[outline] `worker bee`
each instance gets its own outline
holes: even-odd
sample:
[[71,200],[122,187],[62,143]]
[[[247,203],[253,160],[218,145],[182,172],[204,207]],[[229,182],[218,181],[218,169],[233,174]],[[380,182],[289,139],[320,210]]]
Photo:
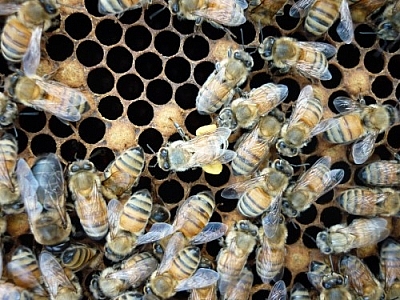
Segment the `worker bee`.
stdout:
[[317,160],[310,169],[303,173],[296,183],[290,186],[283,194],[282,207],[282,212],[289,217],[298,217],[301,213],[309,208],[313,202],[314,202],[320,197],[332,189],[338,184],[340,183],[344,176],[344,170],[338,169],[330,170],[331,162],[331,157],[325,156]]
[[101,193],[101,181],[94,164],[88,160],[80,160],[69,165],[68,170],[69,189],[73,200],[75,204],[75,208],[81,224],[86,234],[93,240],[100,240],[106,236],[108,229],[107,206],[105,201]]
[[364,184],[369,185],[382,187],[389,186],[396,186],[400,185],[400,165],[398,160],[386,161],[381,160],[379,161],[373,162],[363,167],[358,173],[358,177]]
[[244,267],[239,276],[239,277],[230,282],[227,288],[227,290],[222,299],[225,300],[230,300],[239,299],[248,300],[250,296],[251,289],[253,284],[254,277],[252,271],[250,270],[246,267]]
[[68,268],[73,272],[78,272],[87,266],[92,264],[96,259],[99,255],[99,251],[95,248],[89,246],[85,244],[72,244],[62,252],[60,257],[61,265],[66,268]]
[[318,42],[309,42],[297,41],[295,38],[285,37],[276,38],[271,36],[266,38],[265,38],[258,48],[259,53],[264,60],[268,61],[271,66],[279,69],[280,73],[287,73],[292,67],[303,76],[309,78],[314,78],[322,80],[329,80],[333,77],[328,69],[328,58],[332,57],[336,52],[336,48],[333,46],[326,43]]
[[380,251],[380,276],[384,283],[384,287],[387,294],[387,299],[395,299],[400,297],[400,244],[392,239],[388,239],[383,242],[382,247]]
[[[217,300],[217,282],[215,282],[215,283],[206,287],[202,288],[197,288],[192,290],[189,297],[189,300]],[[200,262],[199,267],[200,268],[214,269],[215,267],[213,261],[205,257],[202,257]]]
[[16,214],[22,212],[24,208],[23,207],[22,202],[20,198],[20,189],[17,180],[15,170],[17,159],[18,150],[18,146],[16,138],[12,135],[8,133],[4,133],[0,139],[0,204],[3,211],[7,214]]
[[381,299],[385,299],[384,291],[379,281],[375,277],[369,269],[358,257],[351,255],[346,255],[340,259],[340,270],[343,275],[347,278],[349,286],[354,289],[356,293],[364,299],[377,300]]
[[168,6],[172,14],[176,14],[179,19],[194,20],[196,26],[200,26],[204,20],[206,21],[216,28],[221,29],[231,34],[229,30],[223,26],[233,27],[240,26],[246,22],[246,18],[244,15],[244,10],[249,6],[245,0],[223,0],[225,1],[211,0],[205,2],[197,0],[168,0]]
[[15,120],[18,114],[18,111],[17,104],[10,99],[9,97],[4,94],[0,92],[0,126],[5,127],[6,127],[12,124]]
[[132,256],[123,262],[120,267],[109,267],[103,270],[99,276],[94,276],[90,284],[90,289],[93,295],[97,299],[101,299],[115,297],[130,288],[134,288],[138,287],[156,270],[158,263],[156,259],[148,252],[141,252],[143,253],[138,253]]
[[346,190],[339,195],[336,200],[343,209],[351,214],[366,216],[394,216],[400,213],[400,195],[398,191],[390,188],[370,188],[359,187]]
[[340,253],[347,252],[354,248],[359,248],[378,243],[384,239],[389,235],[390,231],[387,227],[387,221],[382,218],[372,218],[368,219],[354,219],[351,224],[347,225],[343,224],[334,225],[328,229],[318,233],[316,239],[316,243],[321,252],[325,254]]
[[335,117],[338,121],[337,125],[332,127],[325,131],[323,135],[329,142],[334,143],[345,144],[355,142],[352,147],[352,156],[356,164],[361,164],[365,162],[373,152],[375,140],[379,133],[383,132],[391,126],[400,121],[400,114],[397,108],[390,105],[384,105],[378,104],[366,105],[364,100],[359,101],[354,101],[346,97],[337,97],[333,102],[334,106],[341,114]]
[[248,10],[247,10],[249,18],[257,24],[266,25],[270,25],[273,23],[275,16],[282,16],[284,13],[283,9],[285,4],[286,4],[287,0],[250,0]]
[[336,30],[339,36],[346,44],[350,44],[354,38],[353,24],[348,3],[346,0],[331,0],[327,1],[321,0],[301,0],[295,3],[294,3],[289,12],[289,15],[293,17],[302,17],[306,15],[304,27],[306,31],[316,36],[320,36],[326,33],[340,15],[340,22]]
[[122,14],[126,11],[148,6],[148,5],[152,4],[152,0],[126,0],[122,1],[106,0],[99,0],[98,5],[98,9],[100,13],[105,15],[114,14]]
[[17,12],[16,14],[8,17],[0,38],[1,42],[1,51],[6,60],[12,63],[19,63],[22,59],[25,65],[27,64],[26,60],[29,60],[33,56],[40,59],[40,39],[43,31],[45,31],[51,27],[52,23],[52,19],[56,17],[59,13],[58,9],[59,5],[55,0],[42,1],[38,0],[32,0],[30,1],[26,1],[20,5],[11,3],[5,4],[0,4],[1,14],[5,15]]
[[118,199],[121,195],[130,191],[130,189],[138,184],[139,180],[145,164],[144,150],[139,146],[127,149],[107,166],[103,173],[102,190],[103,195],[108,199]]
[[254,64],[253,59],[250,54],[242,50],[236,50],[228,49],[228,57],[219,62],[216,63],[214,72],[210,74],[206,81],[200,89],[196,98],[196,108],[200,114],[210,114],[215,112],[223,106],[231,101],[236,91],[236,88],[243,84],[246,81],[250,71]]
[[400,29],[400,3],[397,1],[388,1],[388,4],[379,19],[380,21],[377,31],[377,36],[381,39],[389,41],[397,41],[399,37]]
[[238,279],[247,261],[248,257],[253,250],[257,242],[258,234],[258,227],[247,220],[241,220],[236,222],[228,233],[223,244],[223,248],[219,252],[217,258],[217,270],[220,276],[218,286],[221,295],[225,295],[230,284]]
[[269,155],[269,149],[275,142],[280,132],[284,118],[284,114],[275,108],[271,113],[265,116],[261,117],[256,127],[251,131],[242,135],[236,143],[234,148],[237,154],[231,163],[232,169],[234,175],[251,175]]
[[285,156],[292,157],[298,155],[300,152],[302,147],[306,146],[312,137],[331,128],[337,124],[337,119],[328,119],[321,121],[323,113],[323,107],[320,99],[314,96],[312,85],[306,85],[301,91],[295,105],[290,118],[283,126],[278,140],[276,144],[276,147],[279,153]]
[[353,22],[358,23],[363,23],[368,21],[371,14],[372,14],[384,5],[388,1],[386,0],[350,0],[349,2],[350,6],[350,10]]
[[54,300],[58,299],[62,300],[67,299],[74,300],[78,300],[82,298],[82,289],[80,285],[77,277],[68,269],[63,269],[62,267],[54,256],[48,252],[44,251],[39,256],[39,267],[43,277],[45,284],[50,295],[50,299]]
[[282,194],[289,184],[289,181],[293,174],[293,167],[285,160],[281,159],[277,159],[270,165],[272,166],[263,169],[258,176],[244,181],[235,183],[225,188],[222,192],[222,197],[229,199],[234,199],[239,198],[237,206],[238,211],[244,216],[249,217],[257,217],[267,210],[273,203],[281,202]]
[[57,156],[53,152],[37,158],[31,170],[25,160],[19,158],[17,166],[17,176],[29,222],[31,230],[36,241],[49,249],[57,248],[61,249],[69,243],[69,237],[72,227],[70,218],[66,210],[64,175],[61,164]]
[[308,291],[301,283],[297,282],[295,283],[294,283],[292,288],[291,291],[290,300],[312,300]]

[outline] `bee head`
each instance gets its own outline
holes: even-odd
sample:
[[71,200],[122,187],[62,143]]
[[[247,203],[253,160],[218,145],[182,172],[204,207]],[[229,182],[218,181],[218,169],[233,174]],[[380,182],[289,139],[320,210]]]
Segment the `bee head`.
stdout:
[[161,169],[165,171],[170,171],[171,168],[169,160],[169,153],[166,147],[161,147],[158,153],[158,163]]
[[58,9],[55,2],[51,0],[39,0],[39,2],[45,11],[50,15],[56,14],[58,13]]
[[272,167],[276,169],[276,170],[285,174],[286,176],[291,177],[292,177],[294,172],[293,168],[289,163],[289,162],[283,159],[278,159],[273,162]]
[[297,148],[293,148],[288,146],[283,139],[279,139],[276,144],[276,147],[279,153],[283,155],[288,157],[292,157],[298,155],[299,153],[298,149]]
[[262,43],[260,46],[259,51],[260,55],[265,59],[269,59],[272,57],[273,47],[275,43],[276,39],[273,37],[267,37]]
[[11,97],[15,97],[15,94],[16,86],[19,80],[23,73],[17,72],[9,76],[5,79],[4,88],[4,89]]
[[238,50],[233,53],[233,58],[242,62],[246,67],[246,68],[250,69],[253,67],[254,63],[253,58],[246,52],[242,50]]

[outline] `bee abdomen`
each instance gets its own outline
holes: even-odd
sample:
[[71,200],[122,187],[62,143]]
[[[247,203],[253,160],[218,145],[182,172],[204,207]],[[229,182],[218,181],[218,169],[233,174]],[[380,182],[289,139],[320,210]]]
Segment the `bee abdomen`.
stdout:
[[31,38],[32,32],[17,19],[10,17],[10,18],[4,27],[3,32],[1,36],[1,49],[4,57],[9,61],[13,63],[17,63],[21,61],[23,56],[26,52]]
[[181,250],[174,259],[169,270],[169,274],[173,275],[175,279],[180,280],[188,278],[194,273],[198,266],[201,258],[200,253],[200,249],[194,246],[190,246]]
[[119,224],[121,228],[128,231],[132,233],[137,233],[143,230],[146,225],[151,214],[152,208],[152,198],[149,191],[147,189],[143,189],[136,192],[131,196],[124,206],[123,212],[120,217],[120,221]]
[[339,6],[341,2],[337,3],[339,1],[333,1],[317,0],[311,8],[305,21],[305,29],[309,32],[317,36],[321,35],[328,31],[328,30],[337,18],[339,13]]
[[261,187],[256,187],[246,192],[245,192],[239,200],[237,208],[242,215],[248,217],[255,217],[260,215],[268,208],[271,203],[271,196],[266,193]]

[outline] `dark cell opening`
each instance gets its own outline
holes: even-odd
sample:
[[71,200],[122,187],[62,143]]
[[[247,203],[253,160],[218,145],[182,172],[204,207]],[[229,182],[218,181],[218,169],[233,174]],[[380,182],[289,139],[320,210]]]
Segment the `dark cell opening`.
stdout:
[[[277,27],[273,26],[264,26],[266,27],[262,28],[261,33],[259,36],[260,40],[260,42],[263,42],[264,38],[265,39],[270,36],[279,37],[283,36],[282,35],[280,31]],[[261,40],[262,38],[263,40]]]
[[[206,244],[206,247],[207,253],[213,257],[216,257],[218,254],[221,247],[218,240],[214,240]],[[187,299],[189,298],[184,298]]]
[[289,103],[293,101],[296,101],[299,95],[300,91],[300,87],[298,83],[294,79],[290,78],[285,78],[281,80],[280,79],[279,84],[283,84],[287,86],[288,88],[288,95],[284,102],[287,103]]
[[142,51],[149,47],[150,43],[151,43],[152,37],[150,32],[146,27],[142,26],[133,26],[129,28],[128,28],[125,34],[125,43],[128,47],[134,51]]
[[55,153],[56,151],[56,143],[53,138],[49,135],[45,134],[40,134],[32,138],[31,144],[31,148],[32,152],[35,156],[46,153]]
[[271,77],[269,74],[262,72],[263,73],[259,73],[253,76],[250,81],[250,86],[253,90],[253,88],[257,88],[261,86],[266,83],[271,82]]
[[29,107],[25,107],[19,114],[19,121],[20,127],[28,132],[34,133],[38,132],[43,129],[46,124],[46,116],[44,112],[43,111],[39,111]]
[[384,68],[384,58],[382,53],[383,52],[375,49],[366,53],[364,60],[364,65],[366,69],[372,73],[376,74],[381,72]]
[[98,106],[98,109],[101,115],[105,118],[111,120],[115,120],[121,116],[123,112],[123,106],[119,98],[115,96],[108,96],[101,99]]
[[55,60],[56,61],[63,61],[65,60],[72,55],[74,49],[74,45],[72,41],[67,37],[65,35],[57,34],[52,36],[47,40],[46,47],[47,52],[51,59]]
[[389,145],[393,148],[397,149],[400,148],[400,138],[399,140],[400,132],[400,125],[396,125],[391,128],[390,129],[387,136],[387,141]]
[[158,195],[162,198],[164,202],[169,203],[178,203],[184,196],[184,190],[180,183],[178,181],[174,180],[167,180],[169,181],[164,181],[160,186],[158,190]]
[[177,175],[180,180],[184,182],[189,183],[194,182],[199,179],[202,173],[202,169],[200,168],[196,168],[194,169],[190,169],[183,172],[177,172]]
[[317,247],[315,241],[317,234],[322,231],[322,229],[318,227],[314,226],[311,226],[306,228],[302,236],[303,243],[307,248],[316,249]]
[[327,228],[337,224],[341,223],[342,217],[342,209],[333,206],[331,207],[325,208],[322,212],[320,218],[320,220],[324,225]]
[[180,38],[176,33],[166,30],[157,34],[154,42],[156,50],[161,54],[165,56],[171,56],[177,53],[179,49],[180,43]]
[[170,172],[162,170],[157,163],[157,158],[155,155],[150,161],[148,168],[149,171],[152,176],[158,180],[162,180],[168,177],[168,176]]
[[400,46],[400,42],[398,41],[393,41],[379,40],[379,44],[380,48],[381,49],[386,52],[391,53],[395,53],[399,50]]
[[80,63],[87,67],[91,67],[96,65],[100,63],[102,61],[104,53],[102,47],[96,42],[89,40],[85,40],[79,44],[77,48],[76,53],[77,58]]
[[301,152],[304,154],[312,154],[317,149],[318,145],[318,141],[316,136],[314,136],[308,144],[301,149]]
[[139,98],[142,93],[144,89],[144,87],[143,83],[139,77],[133,74],[122,75],[118,80],[117,85],[117,90],[121,97],[126,100],[133,100]]
[[103,171],[107,167],[109,163],[115,159],[115,156],[112,150],[106,147],[98,147],[93,150],[89,156],[91,161],[99,171]]
[[375,95],[376,97],[381,98],[385,98],[389,96],[392,93],[393,89],[393,84],[391,80],[386,76],[379,76],[373,81],[372,86],[372,91]]
[[121,25],[117,22],[111,19],[106,19],[101,21],[100,21],[96,27],[95,34],[100,43],[107,46],[113,45],[119,42],[121,39],[123,31]]
[[307,224],[305,225],[312,223],[315,219],[317,215],[317,211],[315,207],[315,205],[311,205],[308,209],[302,212],[301,213],[296,219],[299,223],[303,224]]
[[210,222],[222,222],[222,218],[218,212],[214,211],[214,212],[211,217],[210,220]]
[[179,20],[176,15],[173,18],[172,23],[173,21],[173,26],[179,33],[184,34],[192,34],[194,31],[195,23],[194,21],[184,20],[186,19]]
[[337,52],[337,60],[341,66],[345,67],[346,68],[352,68],[358,65],[360,60],[360,53],[359,49],[352,44],[345,44],[341,46],[340,47]]
[[66,18],[65,23],[65,29],[68,34],[74,39],[79,40],[85,38],[91,31],[92,30],[92,26],[90,18],[86,15],[82,13],[73,13]]
[[78,159],[84,159],[87,153],[86,147],[80,142],[74,139],[66,141],[62,144],[60,149],[61,157],[67,162],[72,162]]
[[294,220],[292,220],[288,222],[287,221],[286,225],[288,232],[287,241],[286,239],[286,244],[290,245],[295,243],[300,238],[301,230],[299,226],[299,225],[296,224]]
[[171,99],[173,91],[171,85],[166,81],[161,79],[157,79],[152,81],[148,84],[146,91],[146,94],[148,99],[155,104],[161,105],[164,104],[168,103]]
[[[189,193],[189,196],[191,196],[204,191],[210,191],[210,189],[206,186],[201,184],[197,184],[193,186],[192,186]],[[177,174],[179,174],[178,172]]]
[[299,282],[300,283],[308,290],[312,289],[312,286],[308,279],[308,277],[307,272],[301,272],[297,274],[293,282],[295,283]]
[[267,70],[267,67],[265,67],[265,63],[266,61],[259,55],[258,51],[255,51],[256,49],[249,48],[253,51],[250,52],[251,57],[253,58],[253,62],[254,64],[252,70],[252,72],[264,69]]
[[316,201],[317,204],[322,204],[320,205],[326,204],[332,201],[333,200],[334,192],[332,189],[331,191],[330,191],[323,195],[319,198]]
[[373,46],[375,44],[376,38],[375,30],[369,26],[365,24],[361,24],[355,28],[354,33],[355,40],[361,47],[365,48],[369,48]]
[[197,105],[195,103],[198,92],[199,89],[195,85],[191,84],[184,84],[180,86],[179,86],[177,90],[176,89],[175,99],[176,103],[183,109],[188,109],[193,108]]
[[351,168],[349,164],[343,161],[338,161],[340,162],[333,163],[331,167],[331,169],[343,169],[344,171],[344,176],[340,184],[343,184],[350,180],[351,176]]
[[[203,22],[201,26],[202,27],[201,30],[207,37],[208,38],[212,40],[218,40],[222,38],[223,38],[226,33],[224,30],[216,28],[209,23],[207,22]],[[193,26],[191,28],[193,29],[194,24],[189,24]]]
[[205,61],[196,65],[194,69],[194,76],[196,83],[200,84],[198,85],[203,85],[204,83],[212,72],[215,70],[215,66],[213,63],[206,61]]
[[114,84],[114,80],[113,76],[110,71],[109,71],[105,68],[98,68],[90,71],[87,78],[87,82],[88,86],[92,92],[100,94],[104,94],[108,92],[113,88]]
[[[149,154],[153,154],[153,151],[157,152],[161,146],[163,142],[163,139],[161,133],[155,129],[151,128],[148,128],[141,133],[138,140],[139,145],[143,148],[144,152]],[[149,145],[151,149],[149,149],[148,145]]]
[[162,69],[162,62],[159,56],[156,54],[150,52],[146,53],[145,53],[135,59],[135,67],[137,71],[143,78],[148,79],[152,79],[154,78],[161,73]]
[[[28,138],[25,132],[17,128],[17,130],[16,128],[17,134],[18,154],[24,151],[26,148],[28,144]],[[15,130],[16,129],[12,128],[8,130],[7,131],[7,132],[15,136]]]
[[302,164],[302,162],[299,156],[290,157],[286,157],[282,156],[281,158],[282,158],[289,162],[293,168],[295,173],[301,168]]
[[225,184],[229,181],[230,174],[230,170],[227,165],[223,165],[223,168],[221,173],[217,175],[210,174],[205,172],[205,179],[209,185],[210,184],[212,186],[217,187],[221,186]]
[[340,71],[337,67],[330,63],[328,68],[332,76],[333,77],[329,80],[327,80],[321,81],[322,85],[327,88],[332,89],[337,87],[341,83],[342,75]]
[[380,273],[380,259],[376,256],[369,256],[364,258],[363,257],[363,261],[375,276],[378,278],[378,276]]
[[237,200],[233,199],[226,199],[221,196],[221,193],[223,189],[221,189],[217,191],[215,195],[215,199],[217,206],[218,210],[222,212],[232,212],[236,207],[238,202],[238,198]]
[[200,60],[208,56],[209,50],[209,45],[207,41],[202,36],[196,35],[194,36],[190,36],[184,41],[183,48],[184,54],[190,59],[196,61]]
[[301,19],[297,18],[290,17],[289,12],[291,5],[285,5],[284,8],[284,14],[279,16],[276,16],[276,21],[280,28],[284,29],[285,30],[291,30],[295,28],[298,24],[300,20]]
[[129,105],[127,113],[129,119],[133,124],[138,126],[142,126],[146,125],[150,123],[154,116],[153,108],[152,107],[147,101],[143,100],[137,100],[139,101],[134,101]]
[[207,125],[211,123],[211,119],[209,115],[200,115],[197,111],[196,109],[189,114],[185,120],[185,125],[187,129],[191,134],[195,135],[197,129],[202,126]]
[[165,73],[168,79],[169,79],[175,83],[181,83],[185,81],[189,78],[190,74],[190,63],[185,59],[181,57],[175,57],[168,60],[165,67]]
[[336,42],[343,42],[341,38],[339,36],[337,32],[337,27],[339,23],[340,19],[339,17],[329,29],[328,31],[328,35]]
[[52,133],[56,136],[58,137],[65,138],[73,134],[72,125],[68,125],[65,123],[60,121],[57,117],[53,116],[52,116],[49,121],[49,128]]
[[388,69],[389,71],[393,78],[400,79],[400,72],[399,68],[400,62],[400,55],[395,55],[391,57],[388,63]]
[[119,21],[123,24],[132,24],[138,21],[141,16],[142,12],[142,8],[136,8],[136,9],[125,11],[122,16],[122,17],[119,18]]
[[105,125],[100,119],[93,117],[89,117],[81,122],[79,128],[79,136],[86,142],[90,144],[94,144],[98,142],[103,139],[105,132]]
[[240,45],[246,45],[250,43],[255,40],[256,34],[255,28],[254,25],[250,22],[248,21],[243,24],[239,26],[235,27],[231,27],[230,30],[236,37],[233,37],[233,40],[237,42]]
[[100,17],[103,16],[103,15],[99,13],[98,6],[98,1],[89,0],[85,0],[85,6],[88,12],[92,15],[96,17]]
[[346,92],[339,90],[340,91],[336,91],[331,94],[328,101],[328,106],[332,112],[339,114],[338,113],[340,112],[338,112],[333,104],[333,102],[336,98],[340,96],[349,97],[349,96]]
[[107,54],[107,66],[111,68],[114,72],[118,73],[122,73],[127,71],[131,69],[133,61],[133,57],[131,53],[124,47],[115,47],[111,49],[110,49]]
[[377,147],[376,147],[374,151],[374,155],[378,155],[381,160],[390,160],[392,157],[392,152],[389,151],[385,145],[381,145]]
[[[147,25],[153,29],[163,29],[169,25],[170,19],[170,11],[166,7],[159,4],[154,4],[149,7],[145,12],[145,14],[144,19]],[[156,13],[157,11],[157,15],[153,15]]]
[[153,186],[152,187],[152,182],[151,178],[147,177],[141,176],[138,184],[135,188],[134,186],[133,192],[143,189],[147,189],[152,192]]

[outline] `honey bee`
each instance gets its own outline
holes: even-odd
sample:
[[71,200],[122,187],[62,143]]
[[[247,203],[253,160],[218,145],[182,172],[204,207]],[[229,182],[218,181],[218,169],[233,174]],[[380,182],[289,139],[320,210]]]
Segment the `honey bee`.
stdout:
[[238,279],[247,261],[248,257],[253,250],[257,242],[258,234],[258,227],[247,220],[241,220],[236,222],[228,233],[224,242],[223,247],[219,252],[217,258],[217,270],[220,276],[218,286],[221,295],[225,295],[230,284]]
[[236,89],[246,81],[250,71],[254,64],[253,59],[248,53],[243,50],[236,50],[228,49],[228,57],[219,62],[216,63],[214,72],[210,74],[206,81],[200,89],[196,99],[196,108],[200,114],[210,114],[215,112],[223,106],[231,101],[236,91]]
[[63,170],[57,155],[50,153],[37,158],[31,170],[25,160],[19,159],[17,165],[17,176],[29,222],[31,230],[36,241],[49,249],[53,247],[62,249],[64,245],[68,245],[69,241],[69,235],[72,229],[71,221],[66,209],[65,187]]
[[237,206],[238,211],[244,216],[249,217],[257,217],[267,210],[272,204],[281,201],[282,194],[289,184],[289,181],[293,174],[293,167],[285,160],[281,159],[277,159],[270,165],[272,166],[263,169],[258,176],[244,181],[235,183],[225,188],[222,192],[222,197],[229,199],[234,199],[239,198]]
[[75,204],[75,208],[81,224],[86,234],[93,240],[99,240],[105,237],[108,231],[107,205],[101,193],[101,181],[94,164],[88,160],[80,160],[69,165],[68,170],[69,189],[73,200]]
[[225,300],[229,300],[240,299],[247,300],[250,298],[250,294],[253,283],[254,277],[252,272],[246,267],[244,267],[239,276],[239,277],[232,281],[227,288],[227,290],[222,299]]
[[157,269],[158,261],[148,252],[141,252],[143,253],[138,253],[125,260],[119,268],[109,267],[103,270],[99,276],[94,276],[90,284],[90,289],[97,300],[100,299],[115,297],[130,288],[137,288]]
[[395,299],[400,297],[400,244],[392,239],[388,239],[383,242],[382,247],[380,251],[380,276],[384,282],[384,287],[387,294],[387,299]]
[[0,126],[5,127],[9,126],[10,125],[14,122],[18,114],[18,109],[16,103],[12,101],[9,97],[4,94],[0,92]]
[[301,283],[297,282],[295,283],[294,283],[292,288],[291,291],[290,300],[312,300],[308,291]]
[[126,11],[148,6],[148,5],[152,4],[152,0],[126,0],[122,1],[106,0],[99,0],[98,5],[98,9],[100,13],[105,15],[114,14],[122,14]]
[[398,191],[390,188],[368,188],[359,187],[346,190],[339,195],[336,200],[343,209],[351,214],[366,216],[394,216],[400,213],[400,195]]
[[358,174],[358,177],[364,184],[369,185],[381,187],[389,186],[396,186],[400,185],[400,165],[398,160],[386,161],[381,160],[379,161],[373,162],[363,167]]
[[[215,283],[206,287],[198,289],[193,289],[191,292],[188,300],[217,300],[217,284],[215,281]],[[213,262],[209,259],[203,256],[199,265],[199,268],[203,268],[214,269],[215,267]]]
[[276,141],[281,129],[284,118],[284,114],[278,110],[273,110],[271,113],[265,116],[261,117],[259,122],[255,128],[251,132],[243,134],[236,143],[234,148],[237,154],[231,163],[232,169],[234,175],[251,175],[269,155],[269,149]]
[[397,1],[388,1],[388,4],[383,12],[381,17],[379,19],[381,20],[378,26],[377,32],[377,36],[381,39],[389,41],[394,41],[398,40],[400,31],[400,3]]
[[368,219],[354,219],[351,224],[347,225],[343,224],[334,225],[328,229],[318,233],[316,239],[316,243],[321,252],[328,255],[334,253],[340,253],[347,252],[354,248],[359,248],[378,243],[384,239],[389,235],[390,231],[387,227],[387,221],[382,218],[372,218]]
[[247,11],[250,18],[252,20],[257,24],[266,25],[272,25],[275,16],[280,16],[284,14],[283,8],[287,1],[288,0],[280,0],[276,1],[272,0],[249,0],[249,6]]
[[325,156],[317,160],[311,168],[302,174],[296,183],[290,186],[283,194],[282,207],[282,212],[289,217],[298,217],[303,212],[309,208],[313,202],[314,202],[320,197],[332,189],[338,184],[340,183],[344,176],[344,170],[338,169],[330,170],[331,162],[331,157]]
[[329,142],[334,143],[345,144],[355,142],[352,147],[352,156],[356,164],[361,164],[365,162],[372,153],[376,137],[379,133],[383,132],[395,123],[399,122],[400,116],[398,109],[390,105],[382,105],[378,104],[366,105],[364,101],[354,101],[346,97],[337,97],[333,102],[334,106],[341,114],[335,117],[338,121],[337,125],[332,127],[323,133],[324,136]]
[[331,0],[327,1],[321,0],[301,0],[295,3],[294,3],[289,12],[289,15],[293,17],[302,17],[306,16],[304,27],[306,31],[316,36],[320,36],[326,33],[340,15],[340,22],[336,30],[339,36],[345,44],[350,44],[354,37],[353,24],[348,3],[346,0]]
[[103,175],[104,179],[102,182],[102,194],[108,199],[118,199],[121,195],[130,191],[132,187],[136,186],[138,183],[145,164],[144,152],[140,145],[136,147],[133,147],[126,150],[108,165],[104,171]]
[[292,157],[297,155],[301,152],[301,148],[307,145],[312,137],[331,128],[337,124],[337,119],[328,119],[321,121],[323,114],[323,107],[320,99],[314,96],[312,85],[306,85],[301,91],[297,100],[290,118],[283,126],[278,140],[276,144],[276,147],[279,153],[285,156]]
[[18,146],[16,138],[12,135],[8,133],[4,133],[0,139],[0,203],[2,210],[7,214],[16,214],[22,212],[24,208],[23,207],[22,202],[20,198],[20,189],[17,180],[15,170],[17,159],[18,150]]
[[44,282],[50,295],[50,299],[55,300],[68,300],[66,299],[74,300],[78,300],[82,298],[82,289],[80,285],[77,277],[68,269],[64,270],[57,260],[53,255],[48,252],[44,251],[39,256],[39,267],[43,277]]
[[353,288],[357,294],[361,296],[363,300],[364,299],[377,300],[381,299],[384,300],[385,296],[384,291],[379,281],[375,277],[369,269],[358,257],[351,255],[346,255],[340,259],[340,270],[343,275],[347,278],[349,286]]
[[370,15],[372,14],[384,5],[388,1],[386,0],[351,0],[349,1],[351,14],[353,22],[358,23],[363,23],[369,20]]
[[93,263],[99,255],[99,251],[95,248],[89,246],[85,244],[75,244],[71,245],[62,252],[60,257],[61,265],[66,268],[68,268],[73,272],[78,272],[87,266]]
[[11,3],[5,4],[0,4],[1,14],[10,14],[17,12],[16,14],[8,17],[0,38],[1,42],[1,50],[3,55],[6,60],[12,63],[18,63],[22,61],[26,64],[26,60],[30,60],[31,55],[40,58],[40,39],[43,31],[45,31],[51,27],[52,23],[52,19],[56,17],[59,13],[58,9],[59,5],[55,0],[42,1],[38,0],[32,0],[30,1],[26,1],[20,5]]
[[303,76],[309,78],[315,78],[321,80],[329,80],[333,77],[328,69],[328,58],[332,57],[336,52],[336,48],[333,46],[326,43],[318,42],[309,42],[297,41],[296,39],[288,37],[283,37],[277,38],[270,36],[265,39],[260,45],[258,49],[261,56],[264,60],[268,61],[271,66],[278,68],[280,73],[287,73],[292,67]]
[[244,15],[244,10],[249,6],[245,0],[226,0],[222,1],[214,0],[205,1],[193,0],[168,0],[168,6],[172,14],[176,14],[179,19],[194,20],[196,26],[200,26],[204,20],[216,28],[221,29],[231,34],[229,30],[223,26],[233,27],[240,26],[246,22],[246,18]]

